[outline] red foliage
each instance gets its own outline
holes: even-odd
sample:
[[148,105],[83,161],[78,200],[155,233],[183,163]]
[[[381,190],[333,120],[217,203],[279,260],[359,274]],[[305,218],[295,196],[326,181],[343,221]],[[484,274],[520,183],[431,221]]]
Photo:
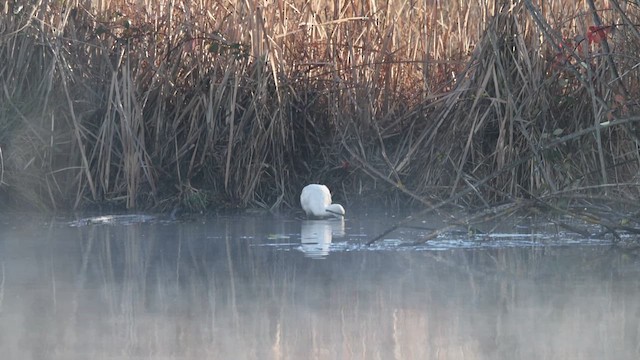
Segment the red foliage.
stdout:
[[610,30],[610,26],[593,26],[593,25],[588,28],[587,36],[589,44],[597,44],[605,40]]
[[[560,49],[556,54],[553,63],[554,68],[560,67],[571,61],[573,52],[576,52],[581,55],[583,50],[584,37],[580,36],[576,36],[575,41],[568,39],[564,39],[558,44]],[[591,50],[591,44],[599,44],[606,39],[612,27],[610,26],[595,26],[593,25],[588,27],[588,30],[586,34],[586,39]]]

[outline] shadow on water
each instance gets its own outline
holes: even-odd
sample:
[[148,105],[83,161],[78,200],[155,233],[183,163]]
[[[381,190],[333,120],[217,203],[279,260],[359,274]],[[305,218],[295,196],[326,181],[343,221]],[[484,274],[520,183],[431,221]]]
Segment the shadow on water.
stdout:
[[219,217],[190,222],[153,222],[72,226],[67,223],[4,218],[0,232],[0,346],[6,359],[79,359],[98,358],[121,359],[465,359],[636,359],[640,357],[640,261],[634,255],[604,246],[584,245],[549,246],[528,244],[478,247],[458,246],[411,249],[394,246],[394,240],[372,249],[360,245],[391,221],[380,217],[314,222],[264,217]]

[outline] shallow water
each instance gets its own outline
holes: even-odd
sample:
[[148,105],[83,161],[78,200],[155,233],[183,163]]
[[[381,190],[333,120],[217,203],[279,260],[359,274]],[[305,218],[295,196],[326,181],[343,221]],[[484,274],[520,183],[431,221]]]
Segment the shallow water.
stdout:
[[163,221],[82,223],[61,219],[53,221],[22,216],[0,217],[0,347],[3,359],[540,359],[640,359],[640,263],[639,254],[610,247],[607,241],[571,238],[568,234],[545,234],[533,227],[512,227],[489,236],[472,236],[464,232],[445,235],[418,247],[401,246],[419,239],[425,230],[400,229],[376,246],[367,247],[362,244],[398,219],[380,214],[348,217],[345,222],[296,220],[291,217],[256,216],[210,217],[188,222]]

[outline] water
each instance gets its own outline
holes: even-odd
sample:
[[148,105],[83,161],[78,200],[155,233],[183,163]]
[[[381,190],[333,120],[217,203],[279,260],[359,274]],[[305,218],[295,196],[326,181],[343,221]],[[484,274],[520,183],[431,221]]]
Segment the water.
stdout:
[[349,217],[345,222],[306,222],[289,217],[249,216],[202,218],[192,222],[145,221],[69,223],[67,218],[53,221],[26,217],[0,217],[0,348],[5,359],[640,359],[640,262],[638,253],[609,247],[606,241],[585,239],[581,242],[566,235],[542,234],[529,226],[480,238],[455,232],[418,247],[402,246],[403,241],[417,241],[424,230],[402,229],[389,235],[388,240],[369,248],[362,243],[396,220],[388,216],[362,215]]

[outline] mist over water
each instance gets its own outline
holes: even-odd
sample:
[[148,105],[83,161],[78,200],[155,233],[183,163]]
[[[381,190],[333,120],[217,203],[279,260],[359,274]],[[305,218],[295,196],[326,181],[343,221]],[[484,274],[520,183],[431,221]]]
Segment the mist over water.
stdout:
[[389,240],[370,248],[362,244],[395,220],[386,216],[349,216],[344,223],[298,220],[288,217],[209,217],[190,222],[151,221],[73,226],[66,220],[54,221],[14,216],[0,218],[0,347],[3,359],[487,359],[640,359],[640,261],[637,253],[617,249],[587,239],[581,244],[552,236],[533,239],[526,231],[498,234],[480,244],[458,234],[415,248],[398,246],[421,236],[419,230],[402,230],[390,235]]

